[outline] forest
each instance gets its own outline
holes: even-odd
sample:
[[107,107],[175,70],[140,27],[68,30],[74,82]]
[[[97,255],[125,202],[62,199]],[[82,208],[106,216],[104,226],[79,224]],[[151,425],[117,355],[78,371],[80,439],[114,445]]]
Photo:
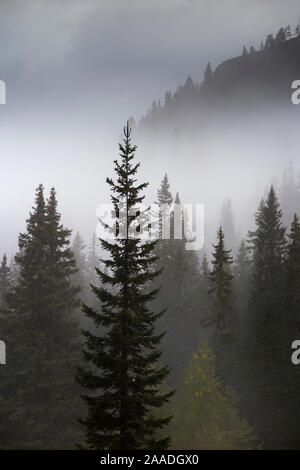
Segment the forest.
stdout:
[[[26,231],[18,236],[19,251],[9,263],[4,253],[0,270],[1,316],[1,338],[5,339],[8,353],[7,365],[0,368],[1,426],[1,449],[70,449],[74,448],[107,449],[256,449],[299,449],[298,393],[300,370],[291,363],[291,346],[299,331],[300,222],[297,213],[293,214],[291,224],[287,225],[293,207],[299,207],[299,184],[290,166],[278,191],[271,185],[258,202],[254,216],[256,230],[249,231],[246,239],[237,240],[230,199],[223,204],[214,244],[206,252],[185,251],[185,240],[176,239],[149,241],[129,237],[112,241],[100,240],[101,250],[94,235],[87,252],[79,232],[71,239],[71,231],[61,224],[55,188],[51,188],[48,199],[41,184],[37,188],[33,207],[26,221]],[[120,159],[114,162],[116,180],[107,178],[113,204],[117,208],[121,196],[125,197],[128,211],[142,202],[148,182],[136,184],[139,165],[128,122],[120,148]],[[180,204],[178,192],[173,198],[166,173],[157,192],[156,204],[167,204],[172,215],[173,203]],[[137,216],[128,216],[127,229]]]
[[[17,58],[8,63],[5,80],[15,74],[16,99],[3,117],[0,150],[7,162],[3,177],[1,213],[4,222],[0,250],[0,346],[0,393],[0,450],[95,450],[99,451],[140,450],[300,450],[300,367],[292,359],[294,341],[300,341],[300,170],[298,161],[299,109],[291,103],[291,84],[300,78],[300,22],[267,35],[258,46],[242,44],[236,57],[215,54],[218,65],[207,62],[214,40],[192,44],[206,66],[201,68],[202,79],[188,77],[184,83],[153,102],[151,108],[138,119],[131,117],[140,107],[139,99],[157,74],[188,53],[193,41],[178,50],[177,29],[167,44],[167,28],[152,30],[153,48],[147,47],[149,19],[139,8],[97,10],[92,0],[87,10],[80,4],[71,20],[67,9],[61,30],[51,15],[47,26],[41,25],[33,40],[34,47],[15,48]],[[184,203],[204,204],[204,246],[199,250],[187,250],[188,234],[179,239],[175,233],[175,217],[179,207],[183,225],[188,219]],[[158,240],[142,237],[148,228],[141,207],[156,206]],[[95,219],[96,197],[103,203],[110,201],[114,212],[113,226]],[[184,18],[180,5],[157,10],[166,19]],[[36,40],[45,27],[47,39],[54,31],[59,33],[56,44]],[[170,223],[170,237],[163,237],[163,219],[167,212]],[[96,228],[99,223],[111,237],[98,236]],[[137,24],[138,34],[131,43],[128,32]],[[111,38],[110,27],[120,28],[120,38]],[[124,115],[125,126],[117,139],[115,126],[121,126]],[[223,41],[223,28],[213,33]],[[138,59],[129,56],[133,46]],[[28,52],[38,60],[28,61]],[[22,28],[18,38],[27,37]],[[139,71],[140,62],[144,64],[145,72]],[[111,153],[111,139],[116,145]]]

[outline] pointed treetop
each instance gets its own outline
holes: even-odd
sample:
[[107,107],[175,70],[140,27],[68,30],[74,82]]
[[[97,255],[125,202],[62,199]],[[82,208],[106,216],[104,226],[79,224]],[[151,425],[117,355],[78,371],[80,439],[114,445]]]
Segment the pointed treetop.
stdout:
[[169,189],[170,187],[167,174],[166,173],[157,192],[158,205],[159,204],[166,204],[171,205],[173,201],[173,198],[171,193]]

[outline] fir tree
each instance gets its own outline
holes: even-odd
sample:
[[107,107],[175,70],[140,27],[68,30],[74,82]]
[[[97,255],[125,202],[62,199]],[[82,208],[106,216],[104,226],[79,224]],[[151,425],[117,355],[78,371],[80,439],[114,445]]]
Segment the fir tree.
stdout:
[[[102,261],[110,273],[97,269],[103,287],[98,288],[94,286],[93,290],[101,303],[101,313],[85,305],[83,310],[96,324],[105,327],[105,335],[95,335],[85,330],[86,344],[84,356],[91,365],[90,370],[78,369],[78,381],[89,392],[83,397],[88,406],[88,417],[80,421],[86,428],[88,447],[94,449],[125,449],[166,448],[170,439],[161,437],[156,433],[169,423],[170,417],[162,418],[154,416],[153,411],[168,402],[172,393],[160,393],[159,387],[168,373],[167,367],[156,364],[162,354],[157,348],[162,336],[154,334],[156,320],[164,313],[154,313],[147,307],[157,294],[157,289],[149,290],[150,284],[160,273],[152,269],[156,258],[153,254],[155,242],[145,241],[130,235],[132,223],[136,220],[136,216],[129,214],[129,210],[137,207],[144,199],[142,192],[148,183],[137,185],[135,177],[140,164],[133,161],[136,149],[131,143],[128,122],[124,132],[124,142],[119,145],[121,161],[115,161],[116,183],[111,179],[106,178],[112,192],[111,199],[116,211],[116,226],[118,235],[120,229],[125,229],[125,237],[111,242],[101,239],[101,247],[110,254],[110,258]],[[127,216],[125,223],[120,220],[119,203],[125,208]]]
[[212,310],[211,321],[214,325],[214,333],[212,341],[216,356],[218,374],[227,385],[232,385],[234,378],[234,371],[232,368],[234,349],[234,338],[235,320],[233,306],[232,286],[233,276],[231,272],[231,265],[233,261],[231,254],[231,250],[225,250],[224,234],[221,226],[218,231],[218,243],[213,246],[214,250],[212,254],[213,257],[211,262],[213,266],[209,276],[211,286],[209,292],[212,297]]
[[226,250],[225,247],[224,234],[221,226],[218,232],[218,244],[213,245],[214,251],[212,254],[213,258],[212,260],[213,268],[210,274],[210,281],[212,286],[210,290],[214,297],[213,308],[213,317],[216,324],[216,334],[226,334],[231,331],[231,312],[232,306],[231,302],[232,282],[233,276],[230,270],[230,266],[233,262],[231,254],[231,250]]
[[281,222],[281,212],[278,200],[273,187],[271,187],[265,203],[261,202],[256,217],[257,229],[251,235],[253,250],[252,289],[250,301],[250,312],[248,325],[249,335],[247,350],[250,366],[248,373],[250,381],[249,390],[255,389],[256,393],[252,395],[252,419],[258,422],[258,430],[263,438],[267,448],[276,448],[276,440],[282,430],[274,433],[274,426],[282,425],[282,417],[276,404],[280,400],[284,400],[284,388],[280,377],[283,372],[282,365],[283,360],[282,349],[283,341],[282,332],[284,328],[284,260],[286,247],[285,230]]
[[8,266],[6,253],[5,255],[4,253],[0,267],[0,313],[4,311],[3,310],[7,309],[7,296],[12,286],[11,282],[11,278],[10,267]]
[[[70,231],[61,226],[54,189],[52,189],[49,200],[45,203],[43,186],[39,185],[36,194],[35,205],[27,221],[26,232],[19,235],[19,254],[15,257],[19,268],[18,283],[8,297],[9,313],[6,317],[3,327],[8,348],[10,352],[10,367],[1,368],[0,391],[1,399],[5,403],[9,415],[4,442],[1,448],[25,448],[29,449],[72,448],[75,437],[79,431],[76,427],[75,412],[79,404],[77,397],[78,393],[74,379],[74,369],[77,358],[78,344],[77,327],[72,315],[76,302],[75,295],[77,290],[70,287],[70,280],[74,270],[75,262],[69,246]],[[13,397],[10,390],[14,390]]]

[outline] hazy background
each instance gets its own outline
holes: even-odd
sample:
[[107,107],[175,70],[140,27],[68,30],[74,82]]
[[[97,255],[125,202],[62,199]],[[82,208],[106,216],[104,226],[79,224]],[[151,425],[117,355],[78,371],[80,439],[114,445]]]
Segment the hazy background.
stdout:
[[[202,81],[204,68],[209,60],[215,67],[225,59],[239,55],[244,44],[258,46],[268,33],[276,33],[279,27],[297,23],[300,13],[299,0],[228,0],[224,1],[178,0],[127,1],[123,0],[1,0],[0,7],[0,79],[5,80],[7,87],[7,104],[0,107],[1,202],[0,207],[1,238],[0,253],[6,251],[9,255],[16,250],[18,233],[25,228],[25,220],[33,202],[34,190],[41,182],[49,189],[53,184],[58,192],[59,209],[63,214],[63,222],[73,229],[79,230],[87,242],[96,228],[96,205],[109,199],[104,177],[112,174],[112,161],[117,155],[117,145],[122,127],[129,116],[141,117],[150,106],[153,99],[163,98],[166,89],[175,90],[190,74],[195,81]],[[186,197],[202,202],[200,193],[192,196],[188,167],[193,175],[193,161],[189,160],[190,166],[184,165],[185,173],[165,155],[155,166],[151,161],[144,162],[143,174],[150,180],[153,193],[165,171],[171,173],[172,188],[188,193]],[[272,165],[265,163],[257,172],[257,180],[263,185],[262,170],[272,176]],[[234,195],[238,200],[238,189],[234,189]],[[248,186],[258,183],[251,179]],[[238,175],[239,167],[235,166]]]

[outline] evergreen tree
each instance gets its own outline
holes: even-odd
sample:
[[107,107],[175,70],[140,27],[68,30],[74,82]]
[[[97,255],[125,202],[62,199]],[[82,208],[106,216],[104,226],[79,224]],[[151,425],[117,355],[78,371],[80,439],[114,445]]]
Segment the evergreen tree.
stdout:
[[[158,436],[157,432],[169,423],[170,417],[162,418],[154,416],[153,411],[169,401],[172,393],[160,393],[159,388],[169,369],[156,363],[162,354],[157,348],[162,336],[154,334],[155,324],[163,312],[156,314],[147,307],[157,294],[157,289],[149,290],[151,282],[159,275],[159,271],[153,270],[153,263],[157,260],[153,253],[156,242],[144,241],[131,235],[132,224],[136,219],[136,215],[129,215],[129,209],[136,209],[143,200],[142,192],[148,183],[135,185],[135,177],[140,164],[133,163],[136,147],[131,144],[130,129],[127,123],[124,133],[124,143],[119,145],[121,162],[115,161],[116,183],[111,179],[106,178],[112,192],[111,199],[117,215],[116,222],[117,235],[123,228],[125,237],[111,242],[101,239],[101,247],[110,254],[109,259],[103,260],[104,265],[110,270],[108,274],[98,268],[97,272],[103,285],[99,288],[94,286],[93,290],[101,303],[101,313],[85,305],[83,309],[87,316],[93,319],[96,326],[102,325],[105,329],[105,335],[95,335],[85,330],[86,344],[84,356],[91,365],[90,370],[78,369],[78,381],[89,392],[83,397],[88,406],[88,417],[80,421],[86,428],[88,447],[94,449],[123,449],[164,448],[168,446],[169,438]],[[127,217],[125,222],[120,219],[119,204],[124,208]]]
[[75,304],[76,289],[70,288],[70,280],[74,270],[75,263],[69,245],[70,232],[60,224],[60,216],[56,208],[57,203],[54,189],[52,189],[49,200],[45,203],[43,186],[39,185],[36,194],[35,205],[27,221],[26,232],[19,235],[19,254],[15,257],[19,268],[19,276],[17,284],[8,297],[9,312],[3,323],[3,329],[10,356],[10,367],[0,369],[0,389],[1,401],[5,404],[8,416],[5,435],[5,441],[1,443],[2,448],[26,448],[33,449],[72,448],[74,440],[78,434],[74,411],[78,409],[78,392],[74,378],[74,369],[77,358],[78,344],[77,327],[72,315]]
[[275,42],[274,38],[272,34],[269,34],[266,39],[265,45],[265,49],[267,49],[274,46]]
[[246,420],[240,416],[233,397],[229,391],[225,390],[217,374],[214,354],[206,341],[202,348],[194,354],[187,367],[178,394],[174,410],[174,418],[171,423],[170,430],[175,449],[219,450],[224,449],[252,449],[260,447],[257,439]]
[[288,239],[288,246],[286,264],[287,285],[286,292],[286,301],[285,330],[281,333],[284,334],[286,358],[286,372],[284,376],[285,386],[288,391],[287,402],[288,407],[287,414],[287,436],[289,440],[287,447],[291,449],[298,449],[300,445],[300,420],[298,414],[294,412],[299,408],[299,399],[300,373],[299,368],[292,363],[290,358],[291,352],[291,345],[295,339],[299,339],[300,331],[299,310],[300,312],[300,288],[299,284],[300,272],[300,224],[298,216],[295,213]]
[[256,217],[257,229],[251,235],[253,247],[253,258],[252,289],[250,301],[250,313],[248,325],[249,337],[247,348],[248,359],[250,364],[248,371],[250,381],[249,388],[249,394],[253,390],[250,400],[251,418],[258,423],[258,430],[263,438],[266,448],[275,448],[283,443],[279,435],[283,432],[282,425],[282,415],[278,409],[278,400],[284,400],[285,392],[281,377],[283,356],[282,354],[284,323],[284,258],[286,247],[285,230],[281,222],[281,212],[278,200],[273,187],[271,187],[265,203],[261,202]]
[[213,258],[211,262],[213,266],[213,268],[209,275],[211,286],[209,291],[212,296],[212,315],[211,319],[215,326],[213,341],[214,348],[216,353],[216,357],[218,372],[223,380],[227,380],[227,384],[232,384],[232,374],[233,348],[234,344],[233,340],[234,336],[235,320],[233,312],[232,284],[233,278],[231,271],[231,265],[233,261],[230,250],[225,249],[224,233],[221,226],[218,231],[218,243],[213,245],[214,251],[212,254]]
[[286,33],[285,29],[281,27],[278,32],[275,38],[275,43],[277,44],[282,42],[286,40]]
[[236,302],[237,308],[239,312],[238,319],[238,327],[240,336],[244,337],[245,333],[246,323],[248,308],[250,286],[251,268],[251,261],[250,257],[249,248],[247,247],[244,239],[242,239],[240,245],[238,253],[236,257],[234,268],[234,280],[236,296]]

